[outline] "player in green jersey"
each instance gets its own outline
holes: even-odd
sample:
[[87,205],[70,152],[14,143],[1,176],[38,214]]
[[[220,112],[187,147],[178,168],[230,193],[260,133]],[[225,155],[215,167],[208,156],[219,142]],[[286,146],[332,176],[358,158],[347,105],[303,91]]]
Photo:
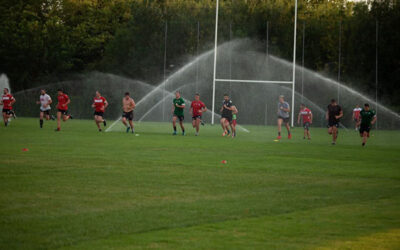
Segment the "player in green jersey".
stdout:
[[184,119],[184,114],[185,102],[183,98],[181,96],[179,91],[178,90],[175,94],[175,98],[176,97],[173,101],[172,114],[173,112],[173,128],[174,130],[173,135],[177,135],[176,124],[177,119],[179,119],[180,126],[182,130],[182,135],[185,135],[185,131],[183,123]]
[[365,145],[369,136],[370,129],[372,125],[374,125],[377,119],[376,113],[375,110],[370,109],[369,105],[370,104],[366,103],[360,113],[360,117],[361,119],[358,124],[359,128],[360,135],[362,138],[362,146],[366,146]]

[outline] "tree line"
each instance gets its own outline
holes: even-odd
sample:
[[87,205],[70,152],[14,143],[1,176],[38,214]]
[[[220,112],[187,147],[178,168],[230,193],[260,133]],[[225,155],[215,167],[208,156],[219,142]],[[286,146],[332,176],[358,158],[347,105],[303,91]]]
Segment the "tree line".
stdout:
[[[183,63],[187,58],[213,48],[214,36],[215,0],[16,0],[12,1],[0,0],[0,72],[6,73],[10,79],[13,90],[21,90],[70,78],[73,74],[92,71],[110,72],[156,84],[162,79],[165,66]],[[301,63],[303,56],[303,28],[304,30],[304,63],[306,67],[323,73],[334,78],[340,74],[341,81],[371,96],[375,96],[376,72],[376,52],[378,52],[378,97],[384,103],[400,111],[400,89],[396,86],[400,81],[400,33],[400,2],[391,0],[378,0],[362,2],[356,2],[344,0],[298,0],[298,11],[297,62]],[[267,27],[270,53],[290,60],[292,56],[294,5],[294,0],[220,0],[220,42],[235,38],[248,37],[266,42]],[[168,60],[164,62],[164,52]]]

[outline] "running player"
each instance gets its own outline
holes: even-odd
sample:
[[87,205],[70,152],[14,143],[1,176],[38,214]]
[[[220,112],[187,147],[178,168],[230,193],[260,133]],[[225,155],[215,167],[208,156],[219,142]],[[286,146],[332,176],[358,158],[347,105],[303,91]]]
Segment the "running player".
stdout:
[[176,99],[173,99],[173,105],[172,109],[173,117],[173,128],[174,130],[173,135],[177,135],[176,124],[177,119],[179,119],[179,123],[182,130],[182,135],[185,135],[185,131],[183,123],[184,119],[184,114],[185,102],[183,98],[181,96],[179,91],[178,90],[175,94]]
[[207,110],[206,106],[205,105],[201,100],[200,102],[200,97],[198,93],[195,94],[195,99],[191,104],[190,112],[192,115],[192,124],[194,129],[195,127],[196,131],[195,136],[198,136],[199,130],[200,125],[203,112],[206,112]]
[[365,145],[369,136],[369,134],[371,127],[371,125],[374,125],[377,119],[377,118],[375,110],[370,109],[370,107],[368,103],[367,102],[364,106],[364,108],[360,113],[360,119],[361,117],[359,124],[358,123],[360,130],[359,128],[360,135],[362,138],[362,146],[366,146]]
[[54,120],[54,116],[50,116],[51,105],[52,101],[51,97],[48,95],[44,89],[41,89],[40,94],[40,99],[36,103],[41,105],[40,108],[40,128],[43,128],[43,118],[46,118],[46,120],[50,120],[50,119]]
[[94,115],[94,119],[100,133],[102,130],[100,126],[100,123],[103,123],[104,127],[106,126],[106,121],[103,116],[104,116],[105,109],[108,107],[108,103],[106,99],[102,96],[101,95],[99,91],[96,91],[96,95],[93,102],[92,106],[95,110]]
[[232,131],[233,131],[232,122],[232,116],[233,106],[234,106],[228,94],[224,94],[224,98],[221,109],[220,108],[221,115],[221,119],[220,121],[223,131],[222,137],[223,136],[229,135],[230,131],[229,130],[229,126],[230,126]]
[[304,135],[303,139],[305,139],[307,135],[308,140],[312,139],[311,138],[309,129],[312,122],[313,116],[311,110],[306,107],[305,104],[301,104],[300,106],[300,110],[298,115],[298,119],[297,123],[300,124],[300,118],[302,118],[303,125],[304,129]]
[[340,106],[336,103],[335,99],[332,99],[330,104],[328,105],[326,113],[326,120],[328,120],[328,133],[333,136],[331,137],[333,138],[332,145],[336,145],[337,136],[338,132],[340,118],[344,117],[343,116],[343,112],[341,106]]
[[236,106],[233,105],[232,108],[232,138],[236,137],[236,131],[237,119],[237,115],[238,111],[236,107]]
[[5,126],[8,126],[9,120],[10,117],[14,114],[12,108],[13,105],[16,101],[14,97],[9,93],[9,89],[8,88],[4,88],[3,93],[4,93],[0,102],[1,105],[3,105],[2,113]]
[[354,109],[353,110],[352,120],[353,119],[355,123],[355,130],[357,131],[359,129],[360,113],[362,109],[362,107],[361,109],[358,103]]
[[285,102],[283,94],[279,96],[278,111],[278,117],[277,121],[278,127],[278,135],[277,139],[281,139],[281,131],[282,123],[284,123],[286,127],[288,134],[288,139],[290,139],[292,138],[290,130],[289,121],[290,116],[289,114],[290,110],[290,106],[289,103]]
[[[136,105],[134,101],[130,96],[130,93],[126,91],[125,96],[122,101],[123,107],[122,123],[126,126],[126,133],[129,133],[130,129],[132,133],[133,135],[134,133],[134,127],[133,120],[134,116],[133,112],[135,108]],[[127,120],[129,121],[129,125],[128,127]]]
[[57,110],[58,108],[57,115],[57,129],[54,131],[60,131],[61,129],[61,117],[64,122],[65,122],[69,119],[73,119],[72,115],[68,114],[68,106],[70,103],[70,98],[66,95],[62,89],[58,89],[58,98],[57,96],[58,101]]

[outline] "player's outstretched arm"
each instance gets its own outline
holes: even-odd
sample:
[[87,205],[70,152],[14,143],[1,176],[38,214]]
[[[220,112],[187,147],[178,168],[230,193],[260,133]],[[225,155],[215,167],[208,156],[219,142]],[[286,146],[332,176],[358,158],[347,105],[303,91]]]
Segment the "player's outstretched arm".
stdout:
[[343,111],[341,110],[339,115],[335,117],[337,118],[335,119],[339,119],[343,117]]
[[104,104],[104,108],[105,110],[108,106],[109,105],[107,101],[106,100]]
[[312,124],[313,119],[313,115],[310,111],[310,124]]
[[372,122],[371,120],[371,125],[374,125],[377,119],[377,118],[376,114],[373,118]]
[[12,106],[16,101],[17,100],[13,97],[12,96],[12,101],[10,102],[10,106]]
[[133,99],[132,98],[131,104],[133,109],[135,109],[136,105]]

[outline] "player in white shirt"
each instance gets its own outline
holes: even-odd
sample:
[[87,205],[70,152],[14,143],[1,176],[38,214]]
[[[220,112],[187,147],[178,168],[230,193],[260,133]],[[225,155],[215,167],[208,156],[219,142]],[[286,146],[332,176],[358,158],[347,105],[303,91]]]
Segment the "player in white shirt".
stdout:
[[51,105],[52,101],[51,97],[48,95],[44,89],[41,90],[40,101],[37,101],[37,104],[40,104],[40,128],[44,127],[43,126],[43,119],[45,116],[46,120],[50,120],[50,119],[54,120],[54,116],[50,116]]

